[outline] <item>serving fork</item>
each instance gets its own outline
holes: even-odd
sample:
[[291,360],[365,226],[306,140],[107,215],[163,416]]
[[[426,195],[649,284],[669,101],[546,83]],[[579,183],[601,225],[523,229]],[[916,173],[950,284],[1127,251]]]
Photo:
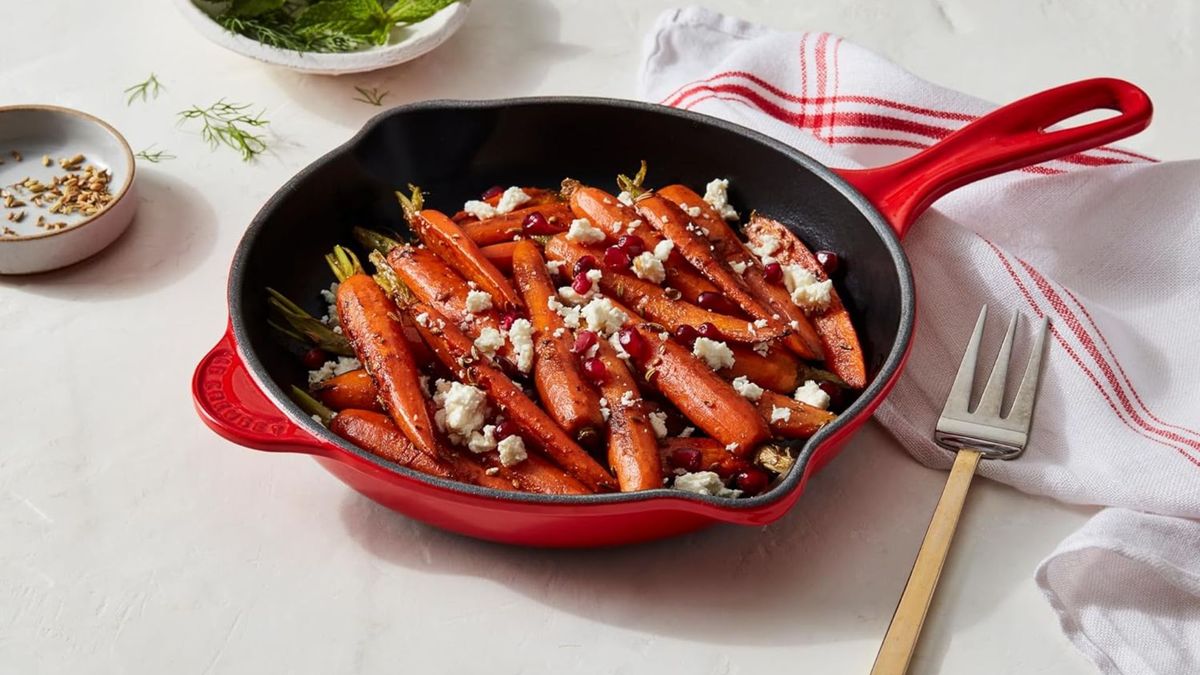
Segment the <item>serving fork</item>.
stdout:
[[911,573],[871,671],[872,675],[900,675],[906,672],[913,653],[956,528],[970,484],[981,459],[1015,460],[1027,445],[1038,384],[1048,322],[1044,317],[1036,334],[1025,372],[1007,416],[1001,414],[1018,314],[1012,317],[987,383],[975,408],[970,410],[970,402],[987,312],[986,304],[981,311],[935,430],[934,439],[939,446],[956,452],[955,460],[923,541]]

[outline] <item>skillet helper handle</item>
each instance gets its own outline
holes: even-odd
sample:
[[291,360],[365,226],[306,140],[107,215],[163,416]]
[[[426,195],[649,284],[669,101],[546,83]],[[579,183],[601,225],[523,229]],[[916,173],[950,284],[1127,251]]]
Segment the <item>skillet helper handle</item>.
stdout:
[[300,452],[323,455],[330,447],[288,419],[255,383],[237,352],[235,341],[231,329],[198,364],[193,377],[193,396],[197,411],[206,425],[219,435],[242,446],[266,451]]
[[[891,165],[870,169],[836,171],[885,214],[901,238],[915,219],[936,200],[951,190],[984,178],[1082,152],[1132,135],[1146,128],[1152,116],[1152,104],[1145,92],[1129,82],[1110,78],[1095,78],[1065,85],[1036,94],[1002,107],[962,127],[927,149]],[[1105,109],[1118,111],[1117,116],[1063,129],[1048,129],[1054,125],[1082,113]]]
[[903,675],[907,670],[954,535],[967,493],[981,456],[978,450],[965,449],[959,451],[926,533],[911,573],[871,671],[871,675]]

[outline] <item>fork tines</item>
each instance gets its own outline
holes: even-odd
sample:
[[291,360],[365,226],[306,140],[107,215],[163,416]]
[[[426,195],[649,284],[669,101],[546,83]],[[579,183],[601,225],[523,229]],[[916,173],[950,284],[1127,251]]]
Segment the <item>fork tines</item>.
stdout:
[[972,410],[969,405],[988,307],[984,305],[981,311],[936,428],[935,439],[938,444],[951,449],[972,448],[982,451],[984,457],[1010,459],[1019,455],[1026,445],[1032,417],[1049,320],[1042,317],[1025,372],[1008,414],[1001,417],[1001,412],[1015,332],[1018,324],[1018,314],[1013,315],[986,385],[976,407]]

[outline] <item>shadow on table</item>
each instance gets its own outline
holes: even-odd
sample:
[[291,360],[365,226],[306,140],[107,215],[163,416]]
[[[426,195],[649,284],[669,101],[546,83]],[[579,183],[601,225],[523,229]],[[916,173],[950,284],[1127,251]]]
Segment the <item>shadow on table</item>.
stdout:
[[95,256],[65,268],[35,275],[0,277],[0,286],[34,294],[70,300],[94,302],[121,299],[157,290],[183,277],[204,259],[215,243],[217,228],[215,213],[204,196],[186,183],[162,172],[142,169],[138,175],[139,204],[137,213],[128,230],[112,244]]
[[[618,549],[575,551],[524,549],[476,541],[433,529],[393,513],[352,492],[343,503],[342,518],[351,535],[369,552],[392,564],[436,574],[475,576],[490,579],[557,609],[623,628],[699,641],[729,644],[804,644],[882,637],[941,489],[945,474],[921,467],[902,454],[860,437],[820,475],[814,478],[795,509],[777,523],[763,528],[719,527],[665,541]],[[1015,584],[1027,582],[1032,572],[1027,563],[1006,565],[997,560],[985,583],[970,588],[975,599],[970,616],[955,617],[958,628],[991,610]],[[996,551],[1026,551],[1044,540],[1049,548],[1064,532],[1001,532],[1011,545],[995,544]],[[926,656],[937,660],[946,647],[943,639]],[[869,424],[865,436],[883,436],[879,428]]]
[[[342,76],[316,76],[275,69],[271,75],[296,104],[330,121],[355,129],[374,115],[388,108],[413,101],[464,96],[463,73],[468,74],[472,85],[468,98],[504,98],[535,90],[544,78],[550,64],[577,56],[585,52],[583,48],[559,42],[559,11],[550,0],[476,0],[463,26],[444,44],[418,59],[380,71]],[[357,96],[355,85],[389,92],[381,107],[351,101]]]

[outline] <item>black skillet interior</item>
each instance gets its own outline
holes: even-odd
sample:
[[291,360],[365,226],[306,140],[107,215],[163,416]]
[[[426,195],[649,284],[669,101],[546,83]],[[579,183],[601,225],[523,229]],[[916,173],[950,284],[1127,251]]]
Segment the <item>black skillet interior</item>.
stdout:
[[771,139],[717,119],[647,104],[606,99],[550,98],[471,102],[431,101],[388,111],[373,119],[355,139],[325,156],[282,188],[255,219],[240,246],[231,272],[230,311],[241,353],[277,404],[292,409],[284,393],[290,385],[304,383],[304,368],[275,342],[267,327],[264,287],[273,286],[319,317],[325,310],[318,291],[334,281],[321,256],[337,244],[354,244],[349,231],[353,226],[406,231],[394,191],[414,182],[426,191],[428,206],[451,213],[492,185],[556,186],[566,176],[615,192],[615,174],[635,172],[640,159],[649,162],[648,187],[683,183],[700,191],[714,177],[729,178],[731,203],[745,215],[752,208],[792,226],[811,248],[837,251],[845,263],[837,288],[855,320],[864,349],[869,374],[879,387],[899,364],[899,356],[911,326],[911,291],[908,267],[894,235],[874,208],[818,162]]

